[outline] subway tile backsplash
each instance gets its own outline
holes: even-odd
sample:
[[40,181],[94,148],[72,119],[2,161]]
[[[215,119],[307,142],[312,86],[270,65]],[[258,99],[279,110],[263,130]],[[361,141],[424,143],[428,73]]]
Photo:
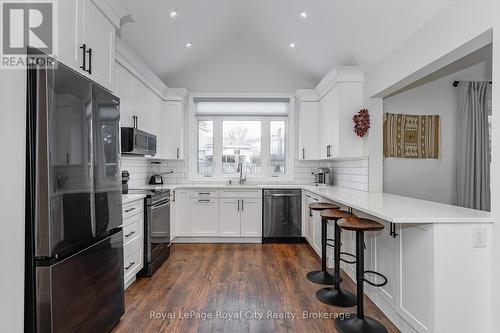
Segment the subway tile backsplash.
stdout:
[[[294,170],[294,177],[293,184],[302,185],[312,185],[314,180],[312,173],[313,170],[319,167],[327,167],[333,170],[333,183],[336,185],[368,192],[368,158],[360,158],[358,159],[324,161],[295,161]],[[147,184],[151,175],[156,172],[161,173],[173,171],[173,173],[164,176],[164,182],[167,184],[188,184],[192,183],[205,184],[211,183],[211,180],[193,182],[189,180],[188,160],[166,160],[162,161],[161,165],[152,165],[149,160],[143,157],[127,156],[122,156],[122,170],[127,170],[130,174],[129,186],[137,186]],[[285,184],[290,184],[289,181],[270,180],[264,183],[271,185]],[[257,184],[263,182],[253,182],[250,180],[246,184]]]

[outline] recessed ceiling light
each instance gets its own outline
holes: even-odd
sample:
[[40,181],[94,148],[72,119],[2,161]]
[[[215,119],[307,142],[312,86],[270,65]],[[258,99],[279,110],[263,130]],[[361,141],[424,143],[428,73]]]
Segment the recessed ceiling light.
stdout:
[[187,48],[191,48],[192,47],[192,43],[191,42],[187,42],[185,46]]
[[170,11],[169,15],[171,19],[172,19],[178,16],[178,12],[175,10],[171,10],[173,11]]
[[300,12],[300,17],[303,19],[307,19],[308,17],[308,13],[304,11]]
[[290,44],[289,42],[289,47],[293,49],[296,48],[296,43],[295,42],[291,42]]

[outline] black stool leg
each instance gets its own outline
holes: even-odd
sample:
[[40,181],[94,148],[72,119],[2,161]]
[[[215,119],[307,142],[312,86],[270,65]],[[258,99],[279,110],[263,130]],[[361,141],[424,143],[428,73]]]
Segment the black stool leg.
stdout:
[[381,323],[374,319],[364,315],[364,305],[363,301],[364,291],[364,231],[356,231],[356,254],[357,258],[356,267],[357,289],[357,314],[351,314],[349,319],[335,319],[335,326],[339,332],[344,333],[387,333],[387,330]]
[[327,272],[327,260],[326,256],[327,246],[327,219],[322,219],[321,229],[322,247],[322,259],[321,257],[322,265],[321,270],[309,272],[307,275],[307,277],[310,281],[319,284],[328,285],[332,285],[336,282],[334,276]]
[[336,221],[335,223],[335,231],[334,238],[335,242],[334,253],[334,276],[335,280],[334,287],[323,288],[317,291],[316,294],[317,299],[326,304],[342,307],[350,307],[356,305],[356,296],[353,294],[340,288],[341,277],[340,276],[340,263],[341,241],[340,226],[339,228]]

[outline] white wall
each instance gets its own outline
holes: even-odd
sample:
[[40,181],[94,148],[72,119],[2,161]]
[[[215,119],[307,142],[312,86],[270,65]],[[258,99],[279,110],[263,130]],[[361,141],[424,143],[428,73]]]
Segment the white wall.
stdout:
[[2,216],[1,222],[2,228],[0,235],[0,261],[2,265],[2,271],[0,275],[0,332],[23,332],[24,264],[24,219],[25,205],[24,201],[25,171],[25,148],[26,140],[25,136],[26,98],[26,72],[19,70],[0,70],[0,140],[4,143],[2,148],[3,160],[0,171],[3,176],[2,183],[0,187],[0,197]]
[[388,98],[384,98],[384,112],[393,113],[424,115],[440,115],[441,127],[440,159],[412,159],[384,158],[384,192],[400,195],[450,204],[456,204],[455,187],[456,163],[455,139],[456,135],[456,119],[458,107],[458,100],[457,89],[451,84],[456,80],[491,80],[491,66],[484,62],[451,75]]

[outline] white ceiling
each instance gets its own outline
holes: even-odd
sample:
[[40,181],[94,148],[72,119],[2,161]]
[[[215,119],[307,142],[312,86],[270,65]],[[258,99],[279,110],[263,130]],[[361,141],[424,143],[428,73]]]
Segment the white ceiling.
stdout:
[[[125,24],[121,30],[121,39],[170,87],[185,87],[191,91],[248,92],[292,92],[296,89],[314,87],[332,66],[339,65],[359,65],[365,70],[380,60],[445,7],[450,0],[225,0],[122,0],[129,9],[135,22]],[[180,14],[173,20],[169,18],[169,13],[173,8]],[[302,10],[310,14],[307,20],[300,19],[299,14]],[[289,49],[288,44],[293,41],[298,46],[294,49]],[[189,41],[194,45],[187,50],[185,45]]]

